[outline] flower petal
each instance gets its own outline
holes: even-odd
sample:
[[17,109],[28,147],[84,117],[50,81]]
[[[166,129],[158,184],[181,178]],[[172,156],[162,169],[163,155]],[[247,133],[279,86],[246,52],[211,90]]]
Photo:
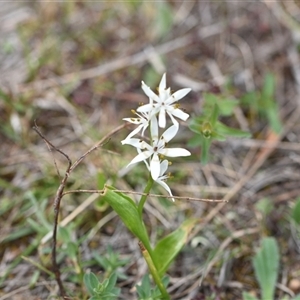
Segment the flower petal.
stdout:
[[171,190],[167,184],[163,181],[161,180],[160,180],[155,181],[163,187],[163,188],[167,190],[170,195],[171,197],[172,195],[172,201],[175,202],[175,198],[174,200]]
[[190,156],[191,154],[188,150],[181,148],[164,148],[166,149],[162,149],[158,152],[161,154],[170,157],[177,157],[186,156]]
[[160,163],[159,158],[157,153],[154,153],[152,158],[150,164],[151,175],[154,181],[155,179],[155,182],[158,178],[160,173]]
[[146,149],[150,151],[151,151],[152,147],[149,144],[142,140],[135,138],[129,138],[131,139],[126,139],[121,142],[124,146],[126,144],[142,150]]
[[[135,129],[122,141],[121,142],[124,146],[124,144],[128,144],[127,142],[123,142],[130,139],[135,135],[144,127],[145,127],[142,123],[141,125],[140,125]],[[144,128],[142,134],[144,133],[145,128]]]
[[166,115],[165,110],[162,106],[159,113],[159,127],[161,128],[165,128],[166,124]]
[[162,139],[167,143],[177,134],[179,127],[179,125],[173,125],[170,127],[162,134],[161,139]]
[[160,177],[165,173],[169,165],[168,162],[168,160],[163,160],[160,165]]
[[142,80],[142,86],[141,86],[146,95],[150,98],[156,101],[157,102],[161,101],[160,100],[158,96],[149,88],[151,87],[148,87]]
[[167,112],[171,118],[171,115],[169,114],[171,114],[180,119],[184,121],[185,121],[189,118],[189,114],[188,114],[177,108],[175,108],[171,106],[169,106],[167,110]]
[[166,73],[164,73],[160,82],[159,87],[159,94],[162,90],[163,92],[166,88]]
[[158,129],[157,119],[155,115],[154,117],[151,118],[150,122],[150,126],[151,138],[153,141],[157,141],[158,139],[159,130]]
[[173,125],[177,126],[179,129],[179,124],[177,120],[172,116],[172,114],[167,111],[168,114],[171,119],[171,120],[173,124]]
[[180,90],[179,90],[172,94],[171,97],[170,97],[166,100],[166,104],[170,104],[169,105],[181,99],[187,95],[191,90],[191,88],[185,88]]
[[151,151],[142,151],[144,152],[140,152],[136,157],[131,160],[131,162],[126,166],[128,167],[129,165],[137,163],[145,160],[151,156],[152,155]]
[[153,104],[144,104],[146,105],[139,106],[137,109],[138,112],[148,113],[152,111],[155,107]]

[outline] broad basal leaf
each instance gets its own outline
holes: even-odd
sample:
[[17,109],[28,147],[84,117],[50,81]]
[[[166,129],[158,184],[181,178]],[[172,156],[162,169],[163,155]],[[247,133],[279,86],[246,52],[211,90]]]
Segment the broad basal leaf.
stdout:
[[143,244],[148,251],[151,256],[152,253],[152,248],[150,247],[149,238],[144,224],[139,215],[137,207],[133,200],[129,197],[121,193],[115,191],[115,188],[105,185],[105,192],[102,196],[104,200],[108,202],[114,210],[120,217],[126,226]]
[[279,263],[279,252],[277,243],[274,238],[269,237],[263,239],[261,249],[257,253],[253,259],[253,263],[255,271],[255,274],[261,288],[262,294],[262,299],[274,299],[274,293],[278,275]]
[[166,271],[171,263],[180,251],[185,244],[189,234],[198,220],[194,219],[190,219],[192,220],[187,220],[176,230],[159,241],[156,246],[154,250],[153,257],[156,263],[158,272],[161,277]]

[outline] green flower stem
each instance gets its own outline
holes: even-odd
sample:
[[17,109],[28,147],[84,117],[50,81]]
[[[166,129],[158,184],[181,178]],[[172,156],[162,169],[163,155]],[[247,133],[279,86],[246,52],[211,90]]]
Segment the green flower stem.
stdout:
[[161,293],[162,297],[162,299],[166,300],[170,300],[170,297],[165,287],[162,282],[161,277],[160,277],[152,259],[149,253],[142,243],[143,242],[139,241],[139,246],[142,252],[143,256],[146,261],[151,274],[153,279],[158,287]]
[[144,193],[141,198],[138,205],[138,211],[141,218],[142,218],[142,214],[144,205],[147,198],[148,194],[150,191],[152,187],[154,181],[153,180],[151,176],[150,174],[148,182],[145,188],[143,193]]

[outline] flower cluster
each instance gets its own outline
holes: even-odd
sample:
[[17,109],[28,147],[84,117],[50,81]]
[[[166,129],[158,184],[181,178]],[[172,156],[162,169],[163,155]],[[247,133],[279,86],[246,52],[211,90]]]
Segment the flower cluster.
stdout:
[[[120,143],[131,145],[137,149],[138,154],[127,166],[143,161],[151,174],[152,179],[168,191],[168,193],[172,196],[171,190],[165,182],[169,175],[165,174],[167,170],[169,163],[164,157],[173,157],[188,156],[191,154],[188,150],[181,148],[167,148],[167,144],[175,137],[179,129],[179,124],[175,117],[184,121],[186,121],[189,115],[181,110],[176,102],[181,99],[189,93],[191,89],[187,88],[182,89],[172,94],[170,88],[166,88],[166,74],[164,74],[160,82],[157,95],[142,81],[142,89],[149,98],[149,103],[138,107],[137,111],[132,112],[138,117],[134,118],[125,118],[122,119],[138,126]],[[149,126],[150,130],[150,143],[148,143],[142,139],[135,138],[133,137],[140,132],[143,138],[145,131]],[[169,116],[173,124],[160,135],[159,134],[159,128],[165,128],[167,123],[166,118],[167,114]]]

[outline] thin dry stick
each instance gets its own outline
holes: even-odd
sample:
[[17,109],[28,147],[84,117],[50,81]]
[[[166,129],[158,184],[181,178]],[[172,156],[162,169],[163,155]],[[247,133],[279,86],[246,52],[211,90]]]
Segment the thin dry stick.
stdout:
[[[222,200],[216,199],[211,199],[197,198],[191,197],[173,196],[161,195],[159,194],[145,193],[133,191],[125,190],[114,190],[114,192],[119,193],[134,194],[139,195],[143,195],[155,197],[162,197],[171,199],[172,198],[181,200],[192,201],[212,202],[228,202],[228,201],[221,199]],[[67,194],[76,193],[94,193],[103,194],[105,193],[105,189],[103,190],[87,190],[82,189],[78,190],[70,190],[63,193],[63,196]]]
[[106,135],[98,142],[78,159],[77,159],[73,165],[72,162],[68,155],[63,152],[63,151],[56,147],[48,140],[45,137],[40,131],[36,123],[33,128],[38,134],[45,142],[46,144],[51,146],[55,150],[64,156],[68,161],[68,166],[65,172],[65,174],[56,193],[54,201],[54,213],[55,211],[53,234],[52,259],[53,270],[59,289],[61,295],[64,299],[68,299],[68,297],[65,290],[61,279],[61,275],[59,267],[57,263],[57,237],[58,223],[59,211],[61,200],[64,195],[64,190],[68,179],[71,173],[82,161],[85,157],[93,151],[104,145],[110,138],[113,135],[122,129],[126,127],[126,123],[116,128],[108,134]]
[[68,155],[66,154],[61,150],[54,146],[51,142],[46,139],[40,131],[35,121],[35,124],[33,128],[44,141],[49,147],[49,144],[52,148],[61,154],[66,158],[68,162],[68,166],[63,179],[62,180],[60,185],[56,193],[55,199],[54,202],[54,211],[55,215],[54,220],[53,237],[52,254],[52,261],[53,271],[55,275],[55,278],[59,287],[60,293],[63,298],[66,299],[68,298],[61,279],[61,276],[59,267],[57,263],[56,257],[57,235],[57,227],[59,214],[60,202],[65,185],[68,178],[70,174],[69,172],[72,165],[72,162]]

